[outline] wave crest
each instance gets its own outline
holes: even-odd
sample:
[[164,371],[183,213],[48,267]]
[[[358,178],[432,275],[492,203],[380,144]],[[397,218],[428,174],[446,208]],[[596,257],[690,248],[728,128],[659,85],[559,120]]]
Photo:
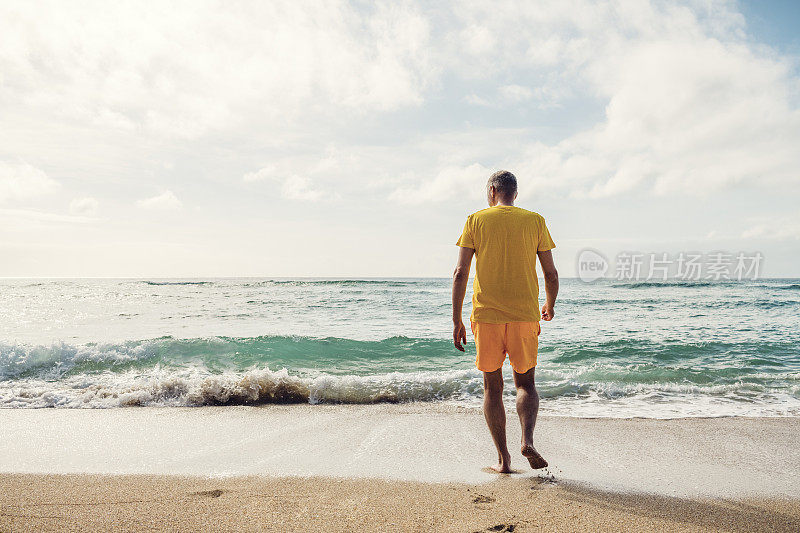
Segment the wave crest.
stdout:
[[286,369],[274,370],[267,369],[238,373],[231,372],[218,375],[209,375],[193,369],[184,372],[182,376],[174,376],[172,371],[156,368],[143,377],[139,373],[129,372],[118,374],[106,373],[96,376],[94,382],[87,386],[85,377],[73,377],[56,383],[39,380],[30,380],[14,383],[0,382],[0,405],[7,407],[96,407],[241,405],[319,403],[366,404],[419,401],[464,400],[475,397],[480,393],[482,380],[476,369],[435,372],[392,373],[366,376],[321,374],[314,376],[291,375]]
[[699,287],[707,287],[716,284],[730,283],[725,281],[714,282],[708,281],[676,280],[669,280],[665,281],[636,281],[616,283],[612,285],[615,288],[626,288],[633,289],[663,287],[690,287],[694,288]]

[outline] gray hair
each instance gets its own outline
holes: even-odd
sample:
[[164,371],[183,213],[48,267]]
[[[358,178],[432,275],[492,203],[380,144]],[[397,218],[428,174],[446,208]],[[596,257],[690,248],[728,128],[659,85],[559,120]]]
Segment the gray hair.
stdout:
[[490,187],[494,187],[497,194],[505,200],[513,200],[517,192],[517,179],[510,171],[500,170],[491,175],[487,183],[487,193],[489,188]]

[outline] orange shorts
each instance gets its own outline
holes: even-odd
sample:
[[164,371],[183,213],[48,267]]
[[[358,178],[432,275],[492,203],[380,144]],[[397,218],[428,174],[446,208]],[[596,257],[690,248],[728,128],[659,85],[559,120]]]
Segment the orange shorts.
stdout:
[[512,369],[518,373],[524,373],[537,365],[538,337],[541,325],[537,322],[513,322],[501,324],[471,322],[471,328],[474,336],[477,354],[476,361],[477,368],[484,372],[492,372],[502,368],[507,353]]

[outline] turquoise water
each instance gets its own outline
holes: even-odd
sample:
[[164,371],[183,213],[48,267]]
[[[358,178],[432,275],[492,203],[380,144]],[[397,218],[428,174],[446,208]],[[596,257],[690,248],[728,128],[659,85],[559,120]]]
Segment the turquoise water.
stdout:
[[[449,279],[327,280],[321,279],[213,279],[201,280],[0,280],[0,405],[7,407],[115,407],[145,405],[176,406],[308,402],[312,403],[441,402],[479,406],[483,389],[470,334],[466,355],[452,348]],[[606,280],[590,283],[564,279],[554,322],[543,323],[537,379],[544,413],[571,416],[621,417],[732,416],[799,416],[800,407],[800,279],[738,282],[706,282],[624,283]],[[506,363],[507,395],[513,395],[510,368]],[[464,314],[467,327],[470,305],[467,299]]]

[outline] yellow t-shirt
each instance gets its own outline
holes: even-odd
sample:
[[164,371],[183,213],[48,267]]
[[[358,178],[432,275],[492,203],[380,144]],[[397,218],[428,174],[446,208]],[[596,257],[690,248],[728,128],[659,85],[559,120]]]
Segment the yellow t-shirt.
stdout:
[[497,323],[539,321],[541,317],[538,301],[539,288],[536,267],[537,251],[549,250],[555,247],[542,215],[514,206],[494,206],[469,215],[462,234],[456,245],[475,249],[476,271],[474,280],[471,317],[472,322]]

